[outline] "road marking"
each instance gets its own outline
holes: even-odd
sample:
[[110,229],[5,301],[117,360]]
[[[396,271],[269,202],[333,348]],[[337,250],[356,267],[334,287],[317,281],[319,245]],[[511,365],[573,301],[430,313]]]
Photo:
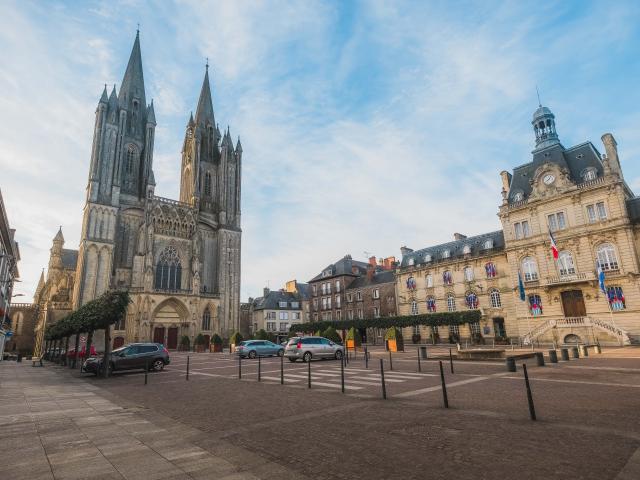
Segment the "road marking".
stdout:
[[565,368],[586,369],[596,370],[615,371],[636,372],[640,372],[640,369],[635,368],[621,367],[612,367],[590,366],[568,366]]
[[[624,384],[604,382],[595,382],[574,380],[552,379],[536,377],[533,377],[529,379],[532,381],[554,382],[559,383],[565,383],[580,384],[591,385],[610,386],[614,387],[635,388],[640,388],[640,385],[628,384]],[[505,376],[500,377],[502,378],[511,379],[522,380],[522,377],[512,376]]]
[[[487,380],[493,377],[501,377],[507,374],[505,373],[501,373],[488,376],[475,377],[446,384],[447,389],[468,384],[477,382]],[[412,391],[406,392],[392,396],[399,398],[404,398],[431,392],[441,390],[441,385],[436,385],[438,386],[434,386]]]

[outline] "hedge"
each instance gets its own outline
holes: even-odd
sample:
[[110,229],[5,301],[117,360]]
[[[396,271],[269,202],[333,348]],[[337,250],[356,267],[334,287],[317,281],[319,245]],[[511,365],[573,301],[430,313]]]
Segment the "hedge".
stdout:
[[412,315],[363,319],[330,321],[325,321],[297,324],[293,324],[290,329],[293,332],[297,332],[312,333],[318,331],[324,331],[328,327],[332,327],[339,330],[341,329],[348,330],[352,328],[376,328],[387,329],[391,327],[403,328],[418,325],[437,326],[460,325],[477,322],[481,319],[481,314],[480,310],[466,310],[468,311],[433,313],[418,315]]
[[331,326],[329,326],[323,331],[321,336],[326,338],[338,344],[342,344],[342,339],[336,330],[336,329]]

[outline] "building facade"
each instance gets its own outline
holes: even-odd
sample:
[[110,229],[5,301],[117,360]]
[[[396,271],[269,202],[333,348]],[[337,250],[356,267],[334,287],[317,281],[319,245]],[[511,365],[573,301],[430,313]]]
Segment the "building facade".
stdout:
[[608,133],[601,136],[606,154],[601,154],[590,141],[566,149],[560,142],[553,113],[541,105],[532,116],[535,144],[531,161],[502,174],[502,200],[498,214],[503,227],[501,231],[469,238],[459,237],[456,242],[416,251],[405,249],[397,277],[400,314],[412,314],[466,308],[480,309],[482,316],[480,323],[464,333],[521,340],[525,343],[540,341],[563,343],[636,343],[640,338],[640,265],[638,255],[640,244],[640,198],[636,197],[625,182],[614,137]]
[[11,305],[14,283],[19,278],[19,272],[17,266],[20,256],[18,244],[15,238],[15,229],[10,228],[9,221],[2,196],[0,191],[0,361],[2,361],[5,347],[9,347],[8,350],[16,350],[10,343],[12,338],[15,334],[15,323],[12,322],[11,309]]
[[[187,123],[181,155],[180,200],[174,200],[156,196],[153,163],[156,121],[153,102],[146,102],[139,34],[137,34],[119,92],[113,87],[109,96],[105,87],[96,110],[85,207],[70,305],[74,309],[97,297],[109,289],[127,289],[131,294],[132,302],[125,317],[114,326],[114,345],[134,341],[154,341],[176,349],[180,337],[187,335],[193,340],[198,333],[211,337],[215,333],[227,338],[240,327],[240,270],[241,224],[240,205],[242,149],[239,139],[234,146],[228,127],[221,135],[214,114],[207,66],[195,115],[191,115]],[[42,311],[38,327],[41,333],[49,320]]]
[[298,291],[288,291],[285,289],[275,291],[265,288],[263,291],[263,296],[250,300],[251,322],[251,334],[253,335],[260,330],[264,330],[275,337],[277,341],[281,341],[286,338],[290,330],[291,325],[303,322],[304,314],[303,305],[304,299],[302,294]]

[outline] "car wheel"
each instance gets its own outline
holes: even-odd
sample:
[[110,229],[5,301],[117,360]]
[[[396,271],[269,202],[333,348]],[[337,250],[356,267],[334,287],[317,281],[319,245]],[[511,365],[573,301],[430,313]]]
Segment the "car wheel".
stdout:
[[282,350],[278,350],[277,355],[279,357],[283,357],[284,355],[284,349],[280,349]]
[[311,361],[312,357],[312,356],[311,352],[306,352],[303,356],[303,361],[308,363],[309,362]]
[[291,363],[295,363],[296,362],[296,358],[289,358],[289,360]]
[[160,359],[156,359],[153,363],[152,365],[152,369],[156,371],[162,371],[164,367],[164,361]]
[[342,359],[343,355],[343,354],[341,350],[337,350],[335,353],[335,359],[338,360]]
[[257,355],[257,352],[254,350],[249,352],[248,357],[252,359],[255,359]]

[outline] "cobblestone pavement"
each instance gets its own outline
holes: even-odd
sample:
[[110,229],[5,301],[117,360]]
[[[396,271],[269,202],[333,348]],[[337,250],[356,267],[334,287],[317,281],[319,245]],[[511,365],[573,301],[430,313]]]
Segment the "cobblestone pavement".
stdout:
[[[605,354],[537,368],[527,359],[538,421],[530,421],[521,366],[512,374],[499,362],[454,362],[454,373],[444,363],[450,409],[443,409],[438,361],[417,362],[416,352],[392,355],[393,372],[386,353],[374,349],[368,369],[361,354],[345,368],[345,394],[341,393],[340,362],[319,360],[311,363],[312,387],[308,388],[308,365],[262,358],[258,383],[258,361],[242,360],[242,380],[238,379],[238,360],[228,354],[189,354],[189,380],[186,379],[187,353],[172,353],[172,363],[163,372],[150,374],[146,386],[142,372],[119,373],[107,380],[86,376],[49,363],[44,369],[9,364],[0,366],[0,399],[10,407],[0,414],[2,434],[15,436],[15,451],[33,452],[39,460],[30,461],[22,454],[9,471],[41,473],[49,478],[88,478],[104,473],[106,478],[341,478],[386,479],[451,478],[460,479],[529,478],[640,479],[640,349],[606,349]],[[381,399],[380,358],[384,361],[387,401]],[[433,350],[446,358],[449,350]],[[281,366],[284,370],[284,385],[280,385]]]

